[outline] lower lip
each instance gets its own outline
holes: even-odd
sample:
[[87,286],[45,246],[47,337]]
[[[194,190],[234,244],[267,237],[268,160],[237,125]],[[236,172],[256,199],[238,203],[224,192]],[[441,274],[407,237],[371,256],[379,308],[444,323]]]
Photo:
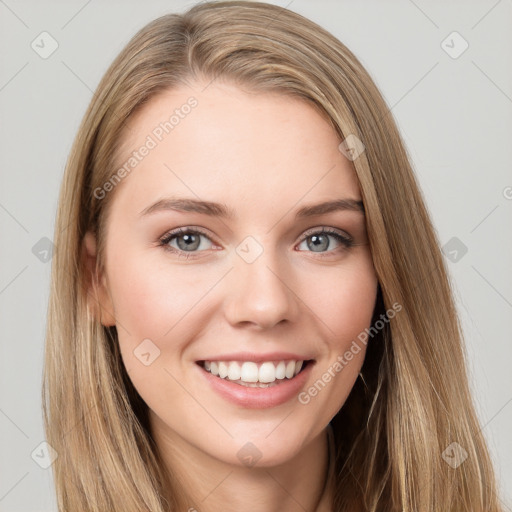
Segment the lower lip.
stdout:
[[311,360],[301,372],[291,379],[284,379],[278,384],[267,388],[251,387],[247,387],[213,375],[202,367],[198,365],[201,372],[212,388],[223,397],[231,402],[244,408],[261,409],[274,407],[285,403],[290,400],[298,394],[304,386],[310,374],[314,362]]

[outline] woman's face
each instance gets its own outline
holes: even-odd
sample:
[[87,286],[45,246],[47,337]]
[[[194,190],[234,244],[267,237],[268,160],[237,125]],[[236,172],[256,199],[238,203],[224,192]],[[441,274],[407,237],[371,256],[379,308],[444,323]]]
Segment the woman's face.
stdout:
[[[98,196],[115,191],[107,225],[105,272],[101,280],[102,323],[116,326],[123,360],[133,384],[149,407],[153,434],[165,444],[185,446],[230,464],[245,465],[251,456],[262,466],[283,463],[320,434],[345,402],[364,360],[364,344],[340,372],[335,364],[370,323],[377,293],[377,282],[367,238],[364,215],[357,207],[330,210],[312,207],[328,201],[361,201],[359,184],[349,161],[338,149],[341,139],[310,104],[278,94],[248,93],[218,80],[204,89],[205,85],[183,86],[155,97],[131,118],[119,159],[121,183],[96,190]],[[211,369],[229,373],[227,378],[270,381],[278,377],[269,387],[249,387],[211,374],[202,366],[205,360]],[[297,376],[289,379],[295,369],[294,360],[311,360]],[[87,238],[89,251],[94,254],[94,242]],[[184,233],[171,235],[180,228]]]

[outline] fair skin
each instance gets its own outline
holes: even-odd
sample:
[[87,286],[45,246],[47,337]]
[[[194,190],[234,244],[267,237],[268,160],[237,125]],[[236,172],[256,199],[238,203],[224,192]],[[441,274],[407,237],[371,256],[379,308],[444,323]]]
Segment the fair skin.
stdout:
[[[364,348],[305,405],[296,396],[274,407],[253,408],[236,405],[207,384],[196,361],[234,352],[265,353],[278,350],[304,355],[314,360],[303,390],[308,390],[347,349],[360,332],[370,325],[378,285],[367,237],[364,214],[356,210],[340,210],[295,220],[295,212],[301,207],[335,199],[362,199],[352,163],[337,149],[341,140],[315,108],[297,99],[274,93],[252,93],[218,80],[205,89],[205,84],[184,85],[154,97],[131,118],[122,149],[128,153],[140,147],[156,127],[193,95],[199,104],[158,144],[116,188],[108,221],[103,273],[99,276],[97,316],[104,325],[116,325],[123,361],[132,382],[148,406],[152,433],[167,465],[179,479],[193,502],[184,505],[205,512],[251,510],[255,512],[328,511],[332,496],[323,492],[327,471],[327,425],[343,405],[354,384],[364,360]],[[170,195],[222,203],[235,212],[233,219],[210,216],[203,213],[163,210],[140,216],[140,211]],[[158,242],[166,233],[177,228],[197,227],[206,233],[189,253],[182,234],[166,244],[177,252],[166,251]],[[133,351],[147,338],[161,351],[150,365],[142,364]],[[236,249],[248,236],[256,240],[263,252],[249,264]],[[250,441],[261,455],[254,466],[245,465],[236,453]],[[325,227],[353,240],[354,246],[348,247],[331,235],[321,235],[316,250],[312,238]],[[97,256],[94,236],[89,232],[84,240],[92,266]]]

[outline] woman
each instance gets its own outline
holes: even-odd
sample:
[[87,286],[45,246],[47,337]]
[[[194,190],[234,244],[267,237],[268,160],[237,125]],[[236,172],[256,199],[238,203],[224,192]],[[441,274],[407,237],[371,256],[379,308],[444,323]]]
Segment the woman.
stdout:
[[103,77],[80,128],[64,176],[57,216],[46,349],[44,399],[47,441],[59,453],[54,468],[59,510],[108,511],[240,510],[391,511],[500,511],[494,473],[469,392],[461,334],[439,246],[397,128],[375,84],[353,54],[328,32],[290,10],[255,2],[210,2],[197,5],[183,15],[168,15],[153,21],[136,34]]

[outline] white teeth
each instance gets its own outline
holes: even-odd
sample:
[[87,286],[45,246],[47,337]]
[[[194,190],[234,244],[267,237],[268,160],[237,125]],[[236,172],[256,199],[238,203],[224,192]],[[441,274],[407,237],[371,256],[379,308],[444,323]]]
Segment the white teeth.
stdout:
[[248,383],[253,382],[258,382],[258,368],[256,363],[252,362],[244,362],[241,367],[241,380]]
[[276,380],[275,373],[275,365],[271,362],[264,362],[259,369],[259,382],[264,383],[268,383],[272,382]]
[[217,375],[221,378],[225,378],[228,374],[228,368],[227,364],[223,362],[219,362],[218,365],[218,369],[219,375]]
[[276,379],[284,379],[286,375],[285,376],[286,365],[284,361],[282,361],[278,363],[275,373]]
[[241,369],[239,364],[235,362],[230,362],[229,364],[228,377],[229,380],[239,380],[241,377]]
[[236,361],[204,361],[204,368],[213,375],[241,384],[250,384],[254,385],[258,384],[275,385],[278,381],[292,378],[300,372],[303,366],[304,361],[300,360],[291,360],[287,361],[280,361],[275,363],[270,361],[259,364],[249,361],[244,362]]
[[286,366],[285,376],[290,379],[291,378],[294,376],[295,368],[295,361],[289,361]]

